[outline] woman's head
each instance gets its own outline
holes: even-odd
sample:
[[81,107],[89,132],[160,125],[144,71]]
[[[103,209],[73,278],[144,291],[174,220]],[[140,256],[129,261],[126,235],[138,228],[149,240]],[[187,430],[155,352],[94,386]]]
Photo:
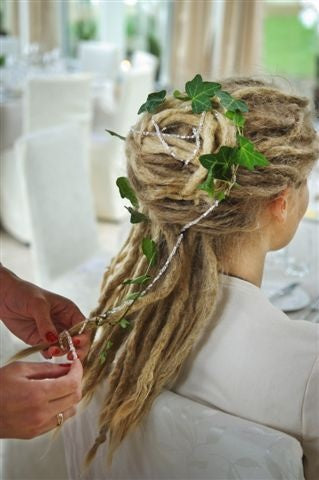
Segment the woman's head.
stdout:
[[[129,177],[141,202],[154,223],[161,225],[183,225],[205,211],[212,201],[205,191],[197,189],[207,174],[207,170],[199,163],[199,155],[217,152],[222,145],[236,146],[236,129],[233,123],[217,110],[205,113],[201,130],[201,142],[197,154],[193,156],[196,145],[196,138],[178,138],[182,136],[194,137],[193,132],[200,124],[201,116],[192,112],[190,102],[182,102],[176,99],[170,99],[163,104],[157,114],[145,114],[128,138],[127,145],[128,171]],[[257,81],[243,79],[224,81],[223,88],[239,99],[245,100],[250,110],[245,115],[246,120],[244,133],[255,145],[258,151],[264,154],[272,165],[252,171],[240,167],[237,173],[237,185],[232,189],[228,198],[207,218],[196,226],[194,230],[215,235],[230,235],[255,229],[257,213],[271,199],[275,197],[288,187],[297,187],[306,179],[318,155],[315,133],[311,123],[311,117],[307,107],[307,100],[283,93],[274,87]],[[166,146],[160,137],[155,135],[143,135],[142,131],[156,133],[154,120],[165,137]]]
[[[130,430],[139,423],[162,388],[170,384],[177,375],[196,340],[213,318],[218,288],[218,273],[222,266],[223,257],[234,240],[255,230],[261,213],[289,191],[300,189],[319,154],[306,100],[281,92],[273,87],[254,80],[240,79],[223,82],[223,89],[247,103],[249,109],[243,133],[269,161],[270,165],[252,171],[239,167],[236,176],[236,182],[229,194],[208,216],[188,230],[168,269],[152,289],[134,303],[125,317],[132,328],[122,328],[120,322],[123,312],[116,312],[109,323],[103,326],[98,339],[93,345],[86,366],[85,394],[90,395],[101,381],[108,377],[108,389],[100,419],[101,429],[96,442],[90,453],[91,458],[109,433],[109,451],[110,455]],[[141,251],[142,238],[152,237],[158,245],[158,264],[147,271],[153,277],[163,265],[174,246],[181,228],[207,210],[212,201],[205,191],[198,189],[198,185],[206,178],[207,171],[199,162],[199,155],[217,152],[222,145],[233,147],[236,143],[236,130],[217,104],[215,111],[199,115],[192,113],[189,103],[171,98],[163,103],[155,114],[145,114],[129,135],[126,146],[128,162],[128,175],[141,205],[151,221],[134,226],[126,243],[105,274],[99,304],[92,316],[99,315],[122,301],[130,289],[123,281],[144,275],[148,265]]]

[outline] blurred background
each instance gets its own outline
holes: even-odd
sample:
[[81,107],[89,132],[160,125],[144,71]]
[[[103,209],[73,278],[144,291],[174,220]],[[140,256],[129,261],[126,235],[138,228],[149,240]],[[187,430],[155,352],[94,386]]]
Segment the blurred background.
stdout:
[[[190,1],[84,0],[2,0],[0,9],[1,67],[15,71],[11,79],[14,83],[12,89],[20,87],[27,74],[33,69],[54,73],[78,71],[88,68],[106,79],[118,80],[121,64],[124,60],[131,62],[122,64],[122,69],[136,63],[136,53],[143,52],[154,56],[157,61],[156,70],[156,81],[160,85],[179,87],[196,72],[216,78],[237,74],[266,74],[283,76],[312,97],[318,68],[318,1],[310,0]],[[106,66],[106,60],[99,62],[92,58],[89,66],[82,51],[84,43],[101,48],[116,48],[117,61]]]
[[[87,315],[96,304],[102,275],[110,260],[125,240],[129,227],[128,216],[115,184],[116,178],[125,174],[123,142],[105,133],[106,128],[125,135],[137,119],[137,111],[150,92],[159,89],[183,89],[185,82],[200,72],[207,81],[235,75],[255,76],[277,82],[288,92],[296,92],[309,98],[316,128],[319,115],[319,0],[182,0],[176,1],[94,0],[0,0],[0,190],[1,262],[20,276],[73,299]],[[270,256],[267,261],[265,286],[270,296],[275,295],[278,306],[291,315],[318,321],[318,306],[319,222],[319,173],[316,169],[310,179],[310,205],[295,240],[289,247]],[[47,445],[41,438],[27,443],[17,441],[5,442],[3,479],[63,479],[61,448],[50,454],[51,470],[38,452]],[[6,359],[23,345],[2,329],[1,334],[2,358]],[[286,296],[278,295],[278,290],[293,285]]]

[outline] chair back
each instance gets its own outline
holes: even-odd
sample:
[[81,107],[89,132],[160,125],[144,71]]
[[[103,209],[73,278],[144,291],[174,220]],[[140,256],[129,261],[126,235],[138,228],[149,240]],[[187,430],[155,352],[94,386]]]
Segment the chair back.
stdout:
[[84,42],[80,42],[78,52],[80,68],[83,72],[91,72],[98,80],[115,80],[118,73],[120,60],[119,51],[117,45],[105,42],[86,41]]
[[146,100],[148,94],[154,91],[154,76],[151,68],[147,67],[142,68],[132,68],[123,74],[122,78],[121,93],[116,116],[114,120],[114,130],[122,135],[126,135],[131,127],[135,124],[138,118],[138,114],[137,113],[140,107]]
[[102,387],[95,395],[91,403],[78,411],[78,414],[65,424],[63,431],[66,448],[66,458],[69,478],[117,480],[177,479],[184,480],[204,479],[217,480],[224,479],[233,480],[241,478],[247,480],[274,480],[280,478],[288,478],[292,480],[304,480],[302,461],[302,450],[298,441],[286,434],[272,429],[214,409],[168,391],[164,391],[154,403],[150,412],[144,420],[124,441],[115,453],[111,468],[106,467],[107,448],[105,444],[99,448],[96,458],[87,470],[81,470],[86,453],[93,444],[98,431],[99,412],[106,394]]
[[71,122],[74,122],[82,126],[85,132],[89,133],[92,113],[90,83],[91,85],[91,76],[84,74],[58,74],[54,75],[44,74],[31,76],[27,81],[24,99],[23,127],[24,133],[29,133]]
[[18,37],[10,36],[0,36],[0,54],[2,55],[9,56],[11,55],[15,57],[19,55],[20,45],[19,39]]
[[135,50],[132,56],[132,60],[131,58],[133,68],[143,68],[147,67],[151,68],[152,71],[154,76],[154,81],[155,79],[156,73],[159,63],[159,61],[157,57],[151,53],[140,50]]
[[66,124],[22,137],[18,145],[25,150],[22,156],[22,165],[32,233],[32,249],[34,257],[38,281],[47,286],[59,276],[73,269],[93,256],[98,250],[97,229],[89,180],[88,167],[85,158],[85,149],[80,127],[73,124]]

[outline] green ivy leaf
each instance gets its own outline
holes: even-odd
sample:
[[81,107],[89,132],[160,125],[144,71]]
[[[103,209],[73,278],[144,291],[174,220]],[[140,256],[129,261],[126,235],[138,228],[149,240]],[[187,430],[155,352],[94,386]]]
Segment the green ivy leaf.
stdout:
[[123,136],[119,134],[118,134],[115,132],[108,129],[105,129],[105,131],[109,133],[112,136],[114,136],[120,139],[125,141],[126,139],[127,138]]
[[147,111],[151,113],[154,113],[159,106],[160,105],[165,101],[166,94],[166,90],[162,90],[162,91],[150,93],[147,98],[146,102],[139,108],[138,113],[139,114]]
[[133,300],[133,301],[139,298],[141,294],[141,292],[137,292],[129,294],[126,298],[126,300]]
[[99,356],[99,359],[101,363],[104,363],[106,360],[108,350],[113,346],[113,342],[109,340],[108,340],[105,347],[104,351],[101,352]]
[[220,102],[224,108],[225,108],[229,111],[234,112],[238,111],[243,112],[248,112],[248,108],[247,103],[241,100],[238,100],[233,97],[227,92],[220,90],[216,92],[216,96],[220,99]]
[[102,364],[105,363],[106,359],[106,354],[107,353],[104,352],[100,353],[99,358],[99,359]]
[[188,95],[182,94],[179,90],[175,90],[173,93],[173,96],[177,99],[185,101],[190,100],[190,97],[186,96]]
[[224,191],[219,191],[221,192],[217,192],[215,195],[216,200],[220,201],[224,200],[226,196]]
[[157,251],[156,244],[152,239],[145,237],[147,238],[143,238],[142,243],[142,250],[148,261],[150,265],[150,266],[154,266],[156,264],[157,258]]
[[255,167],[262,166],[260,167],[268,166],[270,163],[265,156],[256,150],[254,144],[244,136],[238,135],[239,147],[236,152],[236,158],[235,156],[236,163],[252,171]]
[[199,160],[202,165],[207,169],[212,172],[213,178],[223,180],[228,180],[231,176],[231,165],[234,164],[235,160],[236,147],[222,146],[216,154],[209,154],[200,156]]
[[128,279],[123,282],[123,285],[138,284],[143,284],[149,281],[151,278],[150,276],[145,274],[137,277],[133,279]]
[[208,174],[204,182],[198,185],[197,188],[206,192],[209,196],[214,197],[214,181],[212,169],[213,168],[209,169]]
[[208,171],[216,162],[215,155],[213,154],[204,154],[199,157],[199,160],[203,167],[204,166]]
[[130,321],[123,317],[123,318],[120,319],[119,324],[123,329],[128,328],[126,327],[130,327]]
[[200,163],[207,169],[209,169],[215,165],[217,163],[227,164],[231,164],[233,159],[235,147],[222,146],[217,153],[213,154],[209,154],[201,155],[199,158]]
[[129,181],[127,177],[118,177],[116,181],[116,183],[119,189],[120,194],[122,198],[126,198],[129,200],[133,207],[138,208],[139,206],[138,200],[134,191],[131,186]]
[[225,115],[228,118],[238,127],[244,127],[245,121],[245,119],[240,111],[233,112],[231,111],[227,111]]
[[215,96],[216,92],[222,88],[220,84],[213,82],[204,82],[200,74],[197,74],[192,80],[187,82],[185,86],[185,90],[187,95],[192,101],[192,111],[195,113],[200,113],[204,111],[208,111],[212,109],[211,98]]
[[146,215],[131,207],[125,207],[129,212],[131,214],[130,223],[135,224],[148,221],[148,217]]
[[217,153],[201,155],[199,158],[200,164],[209,171],[204,182],[200,184],[197,188],[201,190],[206,191],[208,195],[219,200],[223,200],[225,197],[224,191],[216,192],[215,190],[214,179],[218,180],[227,181],[230,179],[232,174],[231,167],[237,160],[236,153],[238,149],[235,147],[222,146]]

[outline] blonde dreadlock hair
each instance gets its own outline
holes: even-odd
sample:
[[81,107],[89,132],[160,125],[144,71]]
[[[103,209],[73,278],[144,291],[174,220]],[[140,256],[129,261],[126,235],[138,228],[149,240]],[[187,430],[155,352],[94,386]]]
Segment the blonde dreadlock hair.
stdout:
[[[139,423],[163,388],[173,382],[196,340],[213,317],[218,289],[218,272],[223,269],[222,258],[228,243],[234,235],[242,235],[256,228],[258,214],[264,205],[288,186],[298,186],[308,175],[318,154],[318,147],[306,100],[283,92],[269,84],[249,79],[236,79],[223,82],[223,88],[237,98],[245,101],[249,108],[246,118],[244,133],[267,158],[272,163],[268,167],[251,171],[240,167],[237,173],[237,186],[232,189],[228,198],[222,202],[203,220],[189,229],[167,271],[150,291],[133,304],[127,317],[132,325],[132,329],[122,329],[118,322],[124,312],[114,313],[112,321],[100,327],[101,332],[93,344],[86,363],[84,394],[89,398],[99,383],[108,379],[108,388],[100,416],[100,432],[88,456],[88,461],[92,460],[100,444],[109,439],[108,455],[111,460],[114,451],[129,432]],[[125,244],[104,275],[99,303],[91,317],[101,314],[120,302],[127,293],[128,288],[121,283],[128,278],[134,278],[144,273],[148,263],[139,250],[143,237],[152,237],[158,244],[160,266],[153,268],[154,274],[171,252],[181,227],[206,211],[212,201],[207,194],[196,188],[208,172],[198,162],[199,155],[216,152],[222,145],[235,146],[236,130],[232,123],[221,113],[206,112],[200,135],[200,148],[193,159],[194,141],[188,138],[199,124],[201,116],[192,113],[190,102],[182,102],[172,98],[165,101],[156,114],[146,113],[128,136],[126,146],[129,179],[150,222],[134,225]],[[155,122],[166,135],[164,144],[159,136],[143,135],[143,132],[154,132]],[[102,363],[99,356],[109,346],[106,363]],[[188,165],[181,163],[190,158]]]

